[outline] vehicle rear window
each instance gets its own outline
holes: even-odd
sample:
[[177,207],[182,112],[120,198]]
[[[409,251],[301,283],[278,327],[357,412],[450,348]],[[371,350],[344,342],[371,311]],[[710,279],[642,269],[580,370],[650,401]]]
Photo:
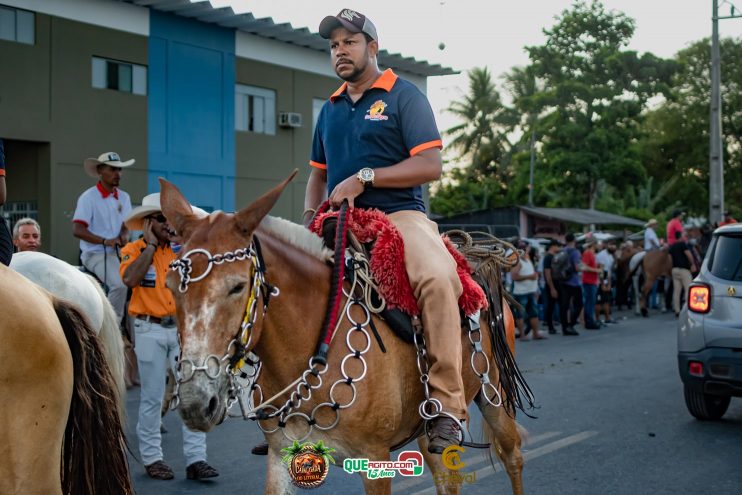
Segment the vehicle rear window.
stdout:
[[737,281],[742,281],[742,236],[737,236],[719,235],[714,244],[713,251],[709,259],[708,267],[711,273],[715,276],[726,280]]

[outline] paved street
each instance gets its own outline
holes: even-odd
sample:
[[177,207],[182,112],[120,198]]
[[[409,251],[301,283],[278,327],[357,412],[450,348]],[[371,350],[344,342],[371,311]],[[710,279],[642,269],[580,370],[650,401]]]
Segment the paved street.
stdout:
[[[531,494],[677,494],[682,493],[737,494],[742,492],[742,400],[734,399],[724,419],[719,422],[700,422],[691,417],[685,407],[676,362],[675,319],[669,314],[654,313],[646,320],[625,312],[618,315],[628,317],[600,331],[582,331],[579,337],[550,336],[547,341],[531,341],[518,344],[518,361],[536,396],[538,405],[534,420],[519,414],[518,420],[529,432],[523,449],[525,460],[524,476],[525,492]],[[166,459],[177,472],[174,481],[150,481],[139,462],[132,460],[132,472],[138,495],[196,494],[235,492],[248,495],[262,493],[264,484],[264,458],[252,456],[248,450],[263,437],[255,425],[232,418],[209,435],[209,461],[221,471],[221,476],[212,482],[186,481],[181,449],[179,420],[173,413],[164,420],[169,432],[164,437]],[[476,482],[466,486],[464,493],[483,494],[510,493],[509,481],[499,465],[494,471],[481,452],[469,449],[462,456],[466,473],[476,472]],[[344,474],[340,468],[332,468],[327,483],[313,492],[319,494],[362,494],[360,478]],[[427,470],[422,478],[394,479],[395,493],[434,493],[431,478]],[[135,453],[137,446],[135,428],[138,390],[134,389],[128,397],[129,437]],[[472,433],[479,435],[479,412],[472,410]]]

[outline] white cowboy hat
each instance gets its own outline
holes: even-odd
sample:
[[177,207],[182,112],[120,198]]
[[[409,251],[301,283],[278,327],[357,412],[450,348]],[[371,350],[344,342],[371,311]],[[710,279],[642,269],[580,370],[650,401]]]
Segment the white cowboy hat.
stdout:
[[[142,200],[142,204],[132,210],[125,220],[126,226],[131,230],[143,230],[143,219],[153,214],[162,212],[160,201],[160,193],[153,193],[145,196]],[[208,213],[204,210],[198,207],[191,205],[193,213],[199,217],[208,216]]]
[[649,227],[653,225],[657,225],[657,220],[653,218],[654,219],[650,219],[645,225],[645,227]]
[[101,164],[122,168],[131,166],[135,163],[135,159],[131,159],[127,161],[122,162],[118,154],[114,152],[107,152],[102,154],[97,158],[88,158],[84,160],[84,168],[87,174],[94,178],[98,178],[99,174],[97,172],[97,166]]

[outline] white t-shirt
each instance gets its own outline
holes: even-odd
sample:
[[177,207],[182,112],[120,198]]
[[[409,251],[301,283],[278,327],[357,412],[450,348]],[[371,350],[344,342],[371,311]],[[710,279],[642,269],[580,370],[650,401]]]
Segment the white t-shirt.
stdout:
[[644,236],[644,249],[647,251],[659,248],[659,241],[658,237],[653,229],[648,227],[645,231]]
[[[519,295],[538,292],[538,280],[530,279],[524,280],[514,281],[513,295]],[[535,273],[534,267],[531,261],[524,259],[520,259],[520,267],[519,276],[527,276]]]
[[604,249],[597,253],[596,257],[596,261],[599,265],[603,265],[603,270],[610,274],[612,270],[614,262],[613,256],[609,253],[607,249]]
[[[132,210],[130,198],[126,192],[117,188],[114,193],[108,194],[99,184],[84,191],[78,199],[76,208],[73,218],[73,222],[80,223],[86,226],[90,232],[98,236],[108,239],[117,237],[121,231],[124,220]],[[80,248],[82,253],[95,252],[104,252],[104,246],[100,244],[94,244],[80,239]]]

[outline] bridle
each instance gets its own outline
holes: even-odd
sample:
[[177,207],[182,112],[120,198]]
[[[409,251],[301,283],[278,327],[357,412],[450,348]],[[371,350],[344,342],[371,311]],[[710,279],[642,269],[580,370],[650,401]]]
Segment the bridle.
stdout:
[[[207,277],[215,265],[246,260],[250,262],[250,274],[252,285],[242,321],[238,330],[228,345],[225,354],[221,357],[211,354],[206,357],[202,365],[198,365],[191,359],[178,358],[178,374],[170,408],[175,409],[180,401],[178,393],[179,385],[191,380],[199,370],[206,374],[209,379],[216,380],[223,370],[229,378],[229,391],[230,401],[234,401],[240,388],[235,379],[237,375],[246,363],[256,365],[260,363],[246,358],[252,344],[253,329],[257,318],[259,298],[263,299],[263,317],[267,311],[270,297],[280,295],[280,290],[265,280],[266,267],[263,258],[259,240],[254,234],[252,240],[247,247],[228,252],[213,255],[207,250],[203,248],[192,249],[170,264],[170,270],[178,272],[180,277],[179,292],[186,293],[190,284],[197,282]],[[203,272],[196,277],[191,276],[193,268],[192,255],[206,255],[207,265]],[[253,376],[257,374],[259,368],[256,368]]]

